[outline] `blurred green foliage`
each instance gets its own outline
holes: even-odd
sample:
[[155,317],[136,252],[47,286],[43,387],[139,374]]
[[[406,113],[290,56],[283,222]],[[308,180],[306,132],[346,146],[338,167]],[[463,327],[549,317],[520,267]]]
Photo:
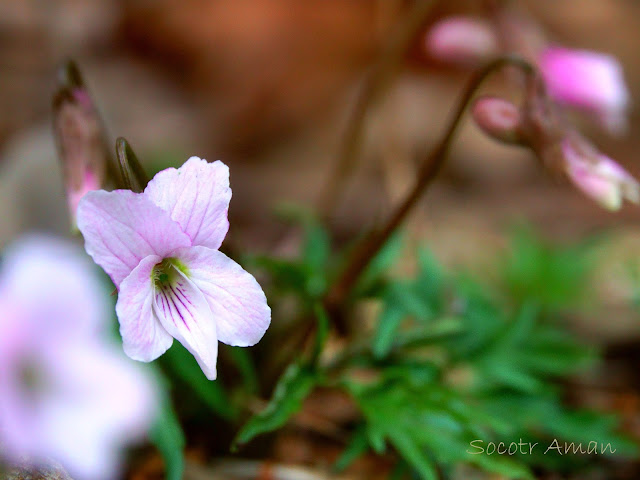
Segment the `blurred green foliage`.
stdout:
[[[371,450],[380,454],[390,447],[423,479],[445,478],[461,462],[511,478],[532,478],[530,467],[576,468],[590,460],[585,456],[544,454],[544,447],[527,454],[502,455],[470,454],[470,441],[521,441],[548,445],[551,441],[611,443],[617,455],[634,455],[638,446],[616,432],[617,422],[614,417],[570,407],[562,402],[562,380],[594,365],[598,352],[580,342],[563,324],[563,314],[580,308],[589,290],[589,274],[596,254],[593,242],[571,247],[556,247],[546,244],[524,227],[515,231],[510,247],[497,266],[501,276],[498,282],[447,273],[426,248],[417,252],[417,272],[414,278],[394,278],[388,273],[404,249],[401,235],[392,238],[362,276],[351,301],[375,301],[380,307],[373,329],[356,329],[343,352],[305,367],[294,363],[282,377],[266,410],[249,421],[239,435],[243,441],[279,427],[300,408],[303,397],[316,385],[342,389],[350,394],[362,412],[362,419],[335,468],[344,469],[357,457]],[[270,274],[276,291],[285,290],[303,299],[304,303],[317,305],[327,285],[331,284],[337,261],[330,256],[329,235],[308,216],[302,222],[305,234],[300,256],[292,260],[257,259],[256,263]]]
[[[287,310],[287,327],[276,334],[286,338],[303,331],[303,340],[272,390],[271,399],[239,429],[233,443],[234,449],[261,435],[281,429],[301,408],[305,398],[318,386],[345,391],[360,409],[361,417],[334,468],[344,469],[362,454],[394,451],[398,456],[395,479],[407,474],[428,480],[446,478],[462,463],[509,478],[532,478],[532,467],[566,470],[583,468],[592,459],[587,455],[559,455],[540,447],[531,452],[499,455],[473,454],[471,441],[536,443],[548,446],[552,441],[612,444],[616,455],[636,455],[638,446],[618,432],[616,417],[572,407],[563,401],[563,380],[593,366],[599,356],[593,347],[582,344],[563,322],[565,314],[574,314],[588,298],[589,275],[596,253],[593,242],[571,247],[555,247],[542,242],[527,228],[516,229],[509,249],[495,265],[500,275],[477,279],[470,275],[447,272],[427,249],[416,251],[416,274],[411,278],[398,278],[389,273],[405,250],[402,235],[396,234],[379,253],[361,277],[350,298],[346,312],[349,334],[337,353],[324,352],[333,321],[323,305],[323,298],[348,250],[334,255],[328,232],[310,215],[295,209],[285,209],[282,216],[302,227],[303,237],[298,257],[286,259],[260,256],[244,259],[244,265],[267,273],[268,297],[275,313],[284,298],[294,299],[298,310]],[[177,345],[166,356],[166,369],[179,382],[188,383],[202,403],[221,418],[237,424],[249,398],[260,394],[261,387],[252,356],[246,350],[232,349],[229,356],[238,370],[237,387],[243,394],[229,394],[220,384],[206,381],[192,357]],[[376,304],[374,324],[359,317],[355,308],[363,302]],[[272,348],[280,348],[277,338]]]

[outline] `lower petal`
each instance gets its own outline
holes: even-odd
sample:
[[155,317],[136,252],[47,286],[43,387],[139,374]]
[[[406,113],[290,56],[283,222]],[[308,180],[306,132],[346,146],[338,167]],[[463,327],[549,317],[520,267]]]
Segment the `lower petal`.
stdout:
[[166,277],[171,280],[156,282],[153,304],[153,310],[167,332],[183,344],[194,356],[208,379],[212,380],[216,379],[216,370],[218,341],[215,321],[208,303],[200,291],[175,264],[171,264],[172,271]]
[[250,346],[256,344],[263,336],[270,324],[271,314],[264,292],[253,276],[247,272],[238,264],[219,251],[200,246],[177,249],[175,254],[185,266],[189,278],[203,294],[209,305],[217,326],[218,339],[222,342],[234,346]]
[[152,275],[153,267],[162,260],[159,256],[152,255],[143,259],[139,264],[121,283],[116,308],[117,315],[120,323],[120,332],[123,339],[124,351],[131,359],[147,362],[154,360],[164,353],[171,345],[173,341],[172,337],[154,315],[153,308],[154,293],[153,288]]

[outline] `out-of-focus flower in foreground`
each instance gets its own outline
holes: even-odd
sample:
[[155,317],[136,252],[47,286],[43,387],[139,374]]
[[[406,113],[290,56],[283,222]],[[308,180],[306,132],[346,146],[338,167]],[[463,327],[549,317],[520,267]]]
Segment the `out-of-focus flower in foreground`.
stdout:
[[196,358],[207,378],[216,379],[217,341],[236,346],[252,346],[261,339],[270,323],[271,313],[264,294],[256,280],[239,265],[218,250],[228,230],[227,212],[231,196],[228,167],[219,161],[210,164],[197,157],[192,157],[180,168],[161,171],[150,182],[142,194],[125,190],[89,192],[81,201],[78,210],[78,226],[84,236],[86,250],[111,278],[119,290],[116,308],[125,351],[131,358],[142,361],[152,361],[164,353],[171,345],[174,338],[181,342]]
[[605,127],[615,133],[622,131],[626,128],[626,115],[630,100],[629,94],[624,79],[622,67],[615,57],[596,52],[555,47],[548,47],[539,56],[538,63],[549,93],[551,97],[561,104],[585,111],[596,116]]
[[29,237],[9,248],[4,256],[0,279],[0,437],[0,454],[9,461],[45,464],[50,460],[60,462],[75,479],[109,479],[117,477],[122,447],[144,435],[150,425],[156,408],[154,383],[137,364],[129,361],[107,337],[109,316],[103,288],[95,277],[91,264],[69,245],[46,237]]
[[454,16],[442,20],[433,25],[425,37],[425,46],[428,53],[434,58],[446,63],[450,63],[462,66],[475,66],[498,53],[498,44],[496,35],[489,24],[485,20],[462,16]]
[[607,209],[616,210],[620,208],[624,199],[636,204],[640,204],[640,186],[636,180],[616,162],[606,156],[574,142],[570,138],[563,140],[562,149],[565,161],[565,170],[568,177],[580,190]]

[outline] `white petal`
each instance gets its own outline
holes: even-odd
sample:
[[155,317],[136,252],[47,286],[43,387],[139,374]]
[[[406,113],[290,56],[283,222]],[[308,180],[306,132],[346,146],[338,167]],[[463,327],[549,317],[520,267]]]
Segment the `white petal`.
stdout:
[[221,252],[204,247],[192,247],[176,250],[175,255],[186,265],[188,277],[204,295],[210,307],[217,326],[218,339],[222,342],[234,346],[250,346],[256,344],[262,337],[270,324],[271,312],[262,289],[253,276],[247,272],[239,265]]
[[231,194],[229,186],[229,169],[225,164],[219,161],[209,163],[197,157],[192,157],[178,169],[170,168],[159,172],[149,183],[145,190],[144,194],[157,205],[170,214],[171,218],[180,224],[181,228],[192,239],[192,245],[200,245],[218,249],[226,235],[229,227],[227,216]]
[[155,314],[166,330],[170,334],[186,347],[194,356],[208,379],[212,380],[216,379],[216,367],[218,347],[216,324],[208,304],[203,295],[195,285],[178,269],[178,268],[174,268],[171,281],[157,286],[154,296],[153,309]]
[[190,240],[177,223],[172,220],[167,213],[151,202],[146,196],[125,190],[110,191],[95,191],[87,193],[78,204],[78,227],[85,239],[85,249],[97,264],[101,266],[117,286],[126,278],[142,259],[150,255],[164,256],[176,248],[190,245]]

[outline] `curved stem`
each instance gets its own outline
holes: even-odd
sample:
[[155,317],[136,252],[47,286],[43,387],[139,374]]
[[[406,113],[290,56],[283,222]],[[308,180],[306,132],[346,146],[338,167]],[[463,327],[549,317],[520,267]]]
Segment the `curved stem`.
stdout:
[[335,312],[345,299],[363,271],[396,229],[415,205],[417,201],[437,175],[446,159],[449,148],[465,111],[471,102],[477,90],[490,75],[506,66],[513,66],[518,68],[530,79],[535,78],[535,68],[521,57],[505,56],[492,61],[474,75],[464,92],[453,115],[452,119],[441,141],[422,163],[415,185],[382,228],[368,236],[348,259],[346,265],[325,298],[325,304],[329,312]]
[[355,166],[362,144],[365,122],[367,115],[371,108],[391,84],[392,80],[407,52],[413,44],[415,38],[419,33],[431,8],[433,1],[418,0],[415,6],[407,16],[406,21],[402,22],[396,29],[391,40],[372,71],[357,99],[356,104],[349,119],[340,149],[338,160],[321,193],[318,207],[321,217],[326,219],[336,207],[347,182]]

